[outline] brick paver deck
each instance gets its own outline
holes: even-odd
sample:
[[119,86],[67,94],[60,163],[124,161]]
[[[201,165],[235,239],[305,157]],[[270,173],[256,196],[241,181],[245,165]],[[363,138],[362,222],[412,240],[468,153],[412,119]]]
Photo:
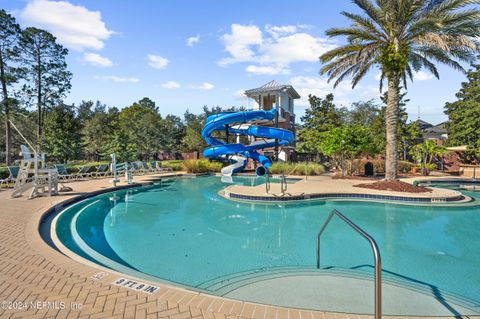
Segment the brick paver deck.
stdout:
[[[38,228],[42,215],[51,207],[69,198],[83,193],[110,187],[108,179],[77,182],[69,184],[75,191],[60,196],[39,198],[31,200],[25,198],[11,199],[9,190],[0,190],[0,318],[168,318],[173,319],[196,318],[246,318],[269,319],[281,318],[316,319],[370,318],[371,316],[305,311],[230,300],[162,284],[155,284],[161,288],[155,293],[151,295],[112,285],[112,281],[119,277],[118,273],[82,263],[69,258],[46,244],[39,235]],[[136,182],[147,179],[151,176],[135,177]],[[100,279],[98,273],[105,271],[110,274]]]

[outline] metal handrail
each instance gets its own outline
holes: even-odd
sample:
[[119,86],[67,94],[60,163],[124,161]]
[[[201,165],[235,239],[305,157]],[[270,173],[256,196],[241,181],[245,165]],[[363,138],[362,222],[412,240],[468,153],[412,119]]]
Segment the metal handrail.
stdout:
[[375,319],[382,319],[382,295],[381,291],[382,287],[381,282],[381,259],[380,252],[378,246],[376,242],[371,236],[358,226],[345,216],[335,209],[333,209],[327,218],[325,222],[319,232],[317,236],[317,269],[321,268],[320,267],[320,239],[323,232],[330,222],[334,215],[336,215],[348,225],[352,228],[368,241],[372,249],[373,254],[375,263],[374,274],[374,284],[375,288],[374,297],[374,315]]
[[283,173],[281,176],[281,191],[282,195],[283,193],[284,195],[288,188],[288,187],[286,179],[286,177]]
[[266,175],[265,173],[265,177],[266,193],[268,194],[270,190],[270,176],[268,172],[267,173]]

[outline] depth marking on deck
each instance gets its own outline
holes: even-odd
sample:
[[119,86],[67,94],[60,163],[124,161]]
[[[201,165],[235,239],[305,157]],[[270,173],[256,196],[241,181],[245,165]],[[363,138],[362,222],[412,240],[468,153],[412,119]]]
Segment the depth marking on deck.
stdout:
[[156,291],[160,289],[160,287],[141,282],[139,282],[132,280],[124,278],[119,278],[112,283],[112,284],[130,289],[136,291],[144,292],[145,293],[152,294],[156,292]]
[[101,272],[94,274],[92,277],[92,279],[97,280],[103,279],[105,277],[109,275],[109,273],[107,272]]

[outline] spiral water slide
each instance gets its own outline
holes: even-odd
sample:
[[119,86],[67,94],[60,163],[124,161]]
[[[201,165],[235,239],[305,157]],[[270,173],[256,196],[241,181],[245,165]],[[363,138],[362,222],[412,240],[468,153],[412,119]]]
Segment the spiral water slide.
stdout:
[[[251,158],[262,165],[256,168],[256,173],[259,177],[268,174],[268,169],[272,164],[270,159],[256,151],[259,150],[276,146],[283,146],[291,143],[294,139],[294,133],[288,130],[272,127],[253,125],[247,124],[251,122],[264,120],[273,121],[276,117],[276,110],[272,109],[268,111],[258,110],[215,114],[208,117],[205,125],[202,131],[202,137],[211,147],[205,149],[203,153],[206,158],[223,158],[228,157],[232,164],[222,169],[222,174],[229,176],[244,169],[247,163],[247,159]],[[259,138],[248,145],[238,143],[231,143],[229,144],[212,136],[215,131],[228,131],[228,133],[234,135],[253,136]]]

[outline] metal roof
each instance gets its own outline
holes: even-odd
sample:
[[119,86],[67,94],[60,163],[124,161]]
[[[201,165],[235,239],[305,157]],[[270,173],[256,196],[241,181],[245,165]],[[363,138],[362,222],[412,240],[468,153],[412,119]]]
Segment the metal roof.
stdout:
[[247,90],[246,89],[245,94],[249,97],[264,93],[275,93],[283,90],[287,90],[294,99],[296,99],[300,98],[300,96],[296,90],[290,85],[283,85],[274,80],[271,81],[263,85],[258,88]]
[[433,127],[433,125],[432,124],[427,122],[420,119],[419,119],[415,121],[418,125],[419,127],[422,131],[428,128]]

